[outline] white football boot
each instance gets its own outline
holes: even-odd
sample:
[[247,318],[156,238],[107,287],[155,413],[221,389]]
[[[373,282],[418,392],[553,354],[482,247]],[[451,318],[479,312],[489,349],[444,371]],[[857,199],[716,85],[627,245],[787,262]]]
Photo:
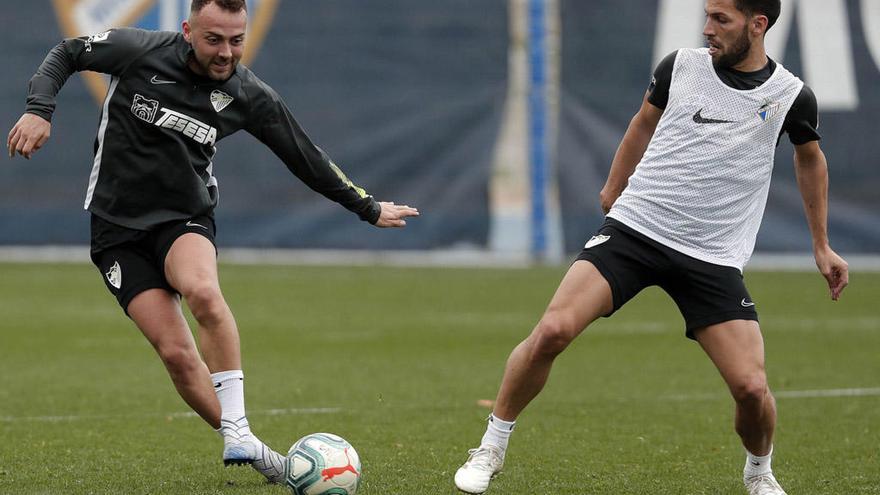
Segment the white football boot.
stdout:
[[223,436],[224,442],[223,461],[226,466],[248,464],[267,478],[270,483],[283,483],[285,477],[284,470],[284,457],[267,446],[250,432],[246,418],[241,418],[237,421],[221,420],[221,426],[219,433]]
[[491,445],[485,445],[468,451],[469,457],[465,464],[458,469],[455,475],[454,480],[457,488],[465,493],[474,494],[481,494],[486,491],[492,478],[502,469],[504,460],[504,452],[498,447]]
[[744,483],[749,495],[786,495],[786,493],[779,484],[771,472],[765,474],[744,478]]

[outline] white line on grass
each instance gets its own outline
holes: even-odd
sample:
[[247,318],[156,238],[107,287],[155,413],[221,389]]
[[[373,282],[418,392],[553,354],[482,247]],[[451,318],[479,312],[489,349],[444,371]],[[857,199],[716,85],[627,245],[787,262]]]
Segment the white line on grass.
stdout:
[[[80,415],[14,416],[0,416],[0,422],[46,422],[50,423],[71,421],[140,418],[150,417],[155,418],[182,418],[197,417],[196,413],[192,411],[186,412],[131,414],[109,415]],[[258,415],[280,416],[289,415],[332,414],[342,411],[337,407],[325,407],[323,408],[292,408],[259,410],[247,411],[251,416]]]
[[[96,415],[16,416],[0,416],[0,423],[33,422],[43,422],[47,423],[115,419],[142,418],[148,417],[157,418],[188,418],[197,416],[194,411],[182,412],[142,414]],[[880,396],[880,387],[872,388],[854,388],[830,389],[775,391],[773,396],[786,399],[809,398],[865,397],[874,396]],[[291,415],[332,414],[341,412],[343,408],[335,407],[318,407],[314,408],[280,408],[248,411],[252,415],[282,416]],[[716,400],[727,397],[719,393],[717,394],[678,394],[662,396],[660,400],[666,400],[686,402],[691,401]]]
[[[874,388],[852,388],[838,389],[808,390],[772,391],[773,395],[777,398],[825,398],[846,397],[869,396],[880,396],[880,387]],[[677,394],[664,397],[668,400],[679,401],[712,400],[726,397],[721,394]]]
[[254,413],[258,415],[262,414],[274,416],[310,414],[334,414],[342,411],[342,409],[337,407],[326,407],[324,408],[294,408],[278,409],[258,410]]
[[880,387],[876,388],[856,388],[840,389],[818,390],[788,391],[773,392],[774,396],[778,398],[808,398],[831,397],[871,396],[880,396]]

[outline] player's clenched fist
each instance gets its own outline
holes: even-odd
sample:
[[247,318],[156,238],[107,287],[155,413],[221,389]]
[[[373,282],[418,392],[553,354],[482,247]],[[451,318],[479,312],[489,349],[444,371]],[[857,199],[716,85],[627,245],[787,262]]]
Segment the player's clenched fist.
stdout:
[[13,127],[8,135],[7,142],[7,146],[10,157],[14,157],[17,153],[29,160],[32,154],[43,146],[50,136],[51,128],[51,123],[43,118],[31,113],[25,113]]

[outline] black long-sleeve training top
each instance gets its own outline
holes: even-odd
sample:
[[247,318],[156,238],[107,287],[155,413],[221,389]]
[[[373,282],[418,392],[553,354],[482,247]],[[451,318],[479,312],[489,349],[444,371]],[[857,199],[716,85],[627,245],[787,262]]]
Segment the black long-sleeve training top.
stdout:
[[296,176],[311,188],[355,213],[363,220],[376,223],[381,210],[379,204],[361,188],[352,183],[324,152],[309,139],[279,95],[241,63],[227,81],[216,81],[197,75],[187,67],[192,48],[180,33],[120,28],[87,37],[66,39],[52,49],[30,81],[26,111],[50,121],[55,107],[55,97],[69,76],[79,70],[90,70],[111,75],[108,93],[104,101],[95,146],[95,156],[84,207],[104,220],[133,229],[148,230],[160,223],[211,214],[218,203],[217,181],[211,170],[216,141],[243,129],[268,146]]

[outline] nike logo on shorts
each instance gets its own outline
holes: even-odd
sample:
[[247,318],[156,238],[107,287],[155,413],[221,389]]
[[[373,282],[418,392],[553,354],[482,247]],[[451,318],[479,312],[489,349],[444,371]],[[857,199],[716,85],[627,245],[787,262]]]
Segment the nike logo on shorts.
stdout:
[[745,298],[743,298],[741,302],[741,306],[744,307],[750,307],[755,306],[755,303],[751,301],[749,301]]
[[584,245],[584,249],[587,249],[596,246],[605,242],[610,239],[610,235],[598,235],[593,237]]
[[187,221],[185,225],[188,227],[197,227],[201,228],[205,230],[208,230],[208,228],[200,224],[192,222],[193,221]]

